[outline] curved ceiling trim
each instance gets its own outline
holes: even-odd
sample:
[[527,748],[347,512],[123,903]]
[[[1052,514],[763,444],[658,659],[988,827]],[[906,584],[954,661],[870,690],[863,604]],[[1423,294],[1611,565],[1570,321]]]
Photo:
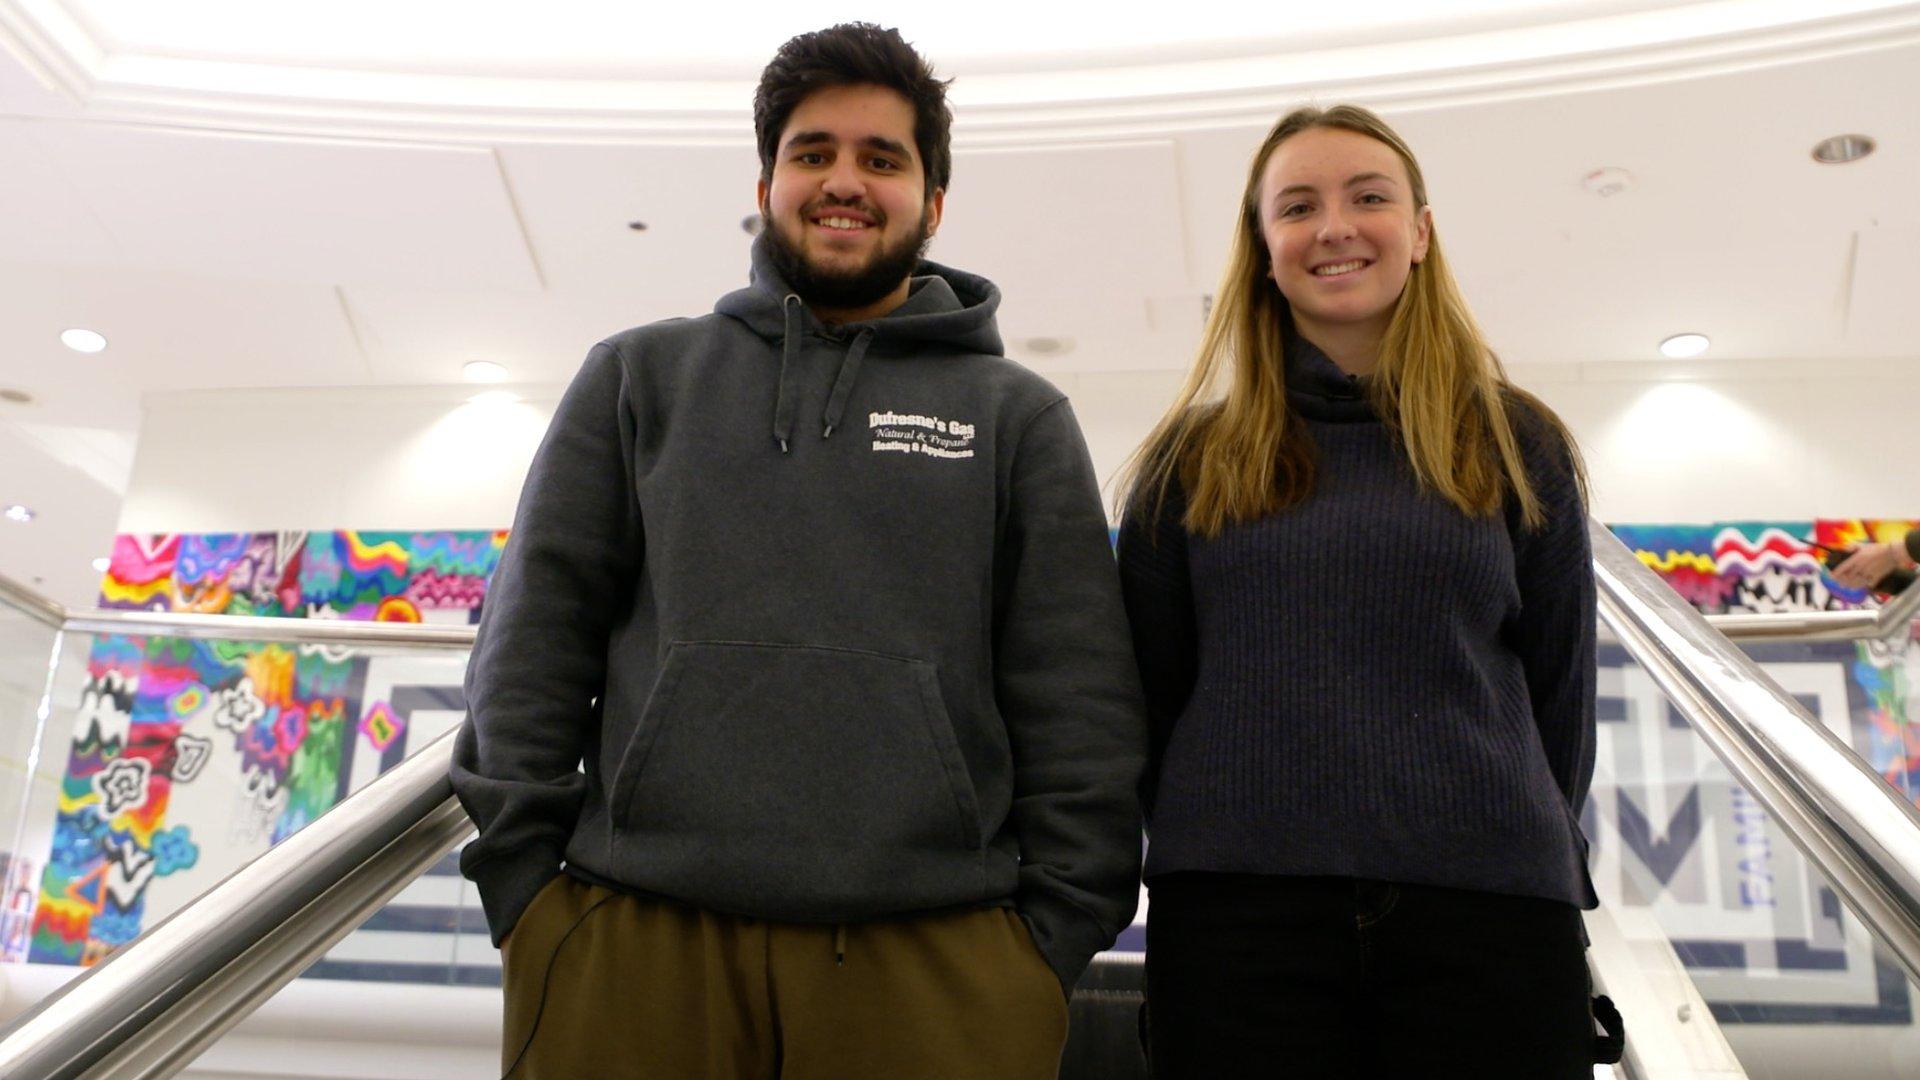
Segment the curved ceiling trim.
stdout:
[[[1809,17],[1806,6],[1761,0],[1723,0],[1548,24],[1303,51],[1019,72],[962,74],[953,89],[957,141],[970,145],[1093,140],[1269,122],[1278,111],[1304,100],[1354,100],[1401,111],[1532,97],[1668,80],[1904,45],[1920,39],[1920,4],[1840,0]],[[109,52],[59,0],[0,0],[0,41],[94,120],[289,134],[484,142],[521,141],[734,144],[746,141],[750,80],[628,80],[471,76],[301,67]]]

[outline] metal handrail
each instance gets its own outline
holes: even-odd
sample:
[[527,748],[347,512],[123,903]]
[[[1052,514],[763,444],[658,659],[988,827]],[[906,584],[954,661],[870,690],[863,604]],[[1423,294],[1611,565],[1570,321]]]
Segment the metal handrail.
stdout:
[[1589,522],[1601,617],[1732,773],[1824,874],[1843,901],[1895,955],[1913,978],[1920,981],[1920,811],[1868,766],[1864,760],[1652,572],[1600,522]]
[[119,1080],[171,1076],[471,834],[473,828],[453,796],[449,775],[454,733],[449,731],[266,852],[29,1011],[0,1032],[0,1078]]
[[[0,1033],[0,1077],[144,1078],[171,1075],[472,832],[447,779],[453,741],[451,732],[425,747],[40,1004]],[[1920,814],[1598,522],[1590,523],[1600,616],[1745,786],[1826,875],[1837,892],[1916,979],[1920,979]],[[278,639],[338,643],[339,623],[156,614],[140,623],[150,633],[203,628],[274,629]],[[432,630],[471,633],[467,628],[429,628],[405,624],[357,624],[387,627],[390,641]],[[1895,613],[1895,618],[1911,618],[1911,600]],[[82,629],[92,616],[67,616]]]
[[159,635],[200,639],[275,642],[353,647],[394,647],[456,649],[471,648],[476,629],[468,625],[440,625],[402,622],[387,622],[130,611],[90,611],[67,616],[63,627],[69,631],[135,635]]
[[475,631],[473,626],[208,614],[134,610],[74,610],[0,574],[0,606],[12,606],[54,629],[76,632],[244,641],[257,641],[349,647],[399,647],[461,650],[472,647]]
[[55,630],[62,629],[68,614],[66,606],[0,574],[0,606],[11,606]]
[[1724,614],[1706,617],[1709,624],[1729,639],[1741,641],[1804,641],[1887,640],[1907,636],[1915,619],[1920,616],[1920,585],[1908,587],[1877,609],[1799,613],[1753,614]]
[[[472,646],[475,630],[470,626],[95,609],[76,612],[0,574],[0,606],[11,604],[52,628],[78,632],[328,645],[344,647],[399,647],[461,650]],[[1707,623],[1731,640],[1747,642],[1783,642],[1889,640],[1905,635],[1920,612],[1920,586],[1909,588],[1877,609],[1767,614],[1722,614],[1705,616]]]

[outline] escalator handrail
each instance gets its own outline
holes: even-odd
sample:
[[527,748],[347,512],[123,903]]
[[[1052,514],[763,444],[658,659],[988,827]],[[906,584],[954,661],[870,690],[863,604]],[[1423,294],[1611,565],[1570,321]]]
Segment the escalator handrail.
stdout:
[[1920,811],[1751,659],[1652,572],[1600,522],[1589,522],[1601,617],[1732,773],[1825,875],[1842,900],[1895,955],[1913,978],[1920,981]]
[[54,630],[61,630],[69,614],[68,609],[57,601],[0,574],[0,608],[11,607]]
[[[231,1022],[231,1012],[260,1000],[265,980],[232,992],[233,1009],[221,1011],[204,990],[230,966],[270,967],[282,983],[345,932],[332,922],[305,933],[305,916],[427,821],[449,816],[452,733],[447,733],[246,866],[0,1031],[0,1077],[77,1077],[145,1032],[165,1032],[177,1047],[206,1038],[179,1021],[183,1012],[201,1027]],[[1838,893],[1916,978],[1920,978],[1920,813],[1619,542],[1602,523],[1590,527],[1601,617],[1689,719],[1732,772],[1827,875]],[[287,640],[344,645],[333,622],[252,618],[243,629]],[[214,616],[157,616],[146,633],[167,632],[184,623],[224,638],[233,620]],[[460,838],[448,832],[444,841],[408,855],[414,872],[422,871]],[[426,628],[402,624],[394,629],[413,635]]]
[[1877,608],[1797,613],[1741,614],[1722,614],[1706,616],[1706,621],[1728,639],[1745,642],[1770,641],[1795,642],[1807,641],[1898,640],[1910,636],[1913,622],[1920,614],[1920,585],[1915,585],[1894,596]]
[[[77,612],[0,574],[0,606],[12,606],[52,628],[83,633],[178,636],[187,638],[333,645],[345,647],[470,648],[476,631],[473,626],[96,609]],[[1878,608],[1830,611],[1708,615],[1705,620],[1732,641],[1811,641],[1887,640],[1908,634],[1915,619],[1920,617],[1919,586],[1906,590]]]
[[[301,932],[304,912],[424,823],[446,815],[453,796],[448,773],[455,731],[439,737],[74,980],[0,1031],[0,1078],[46,1080],[80,1076],[149,1027],[167,1028],[169,1010],[192,1005],[202,987],[270,936],[281,954],[271,965],[285,974],[272,988],[289,980],[358,922]],[[407,855],[402,881],[418,876],[471,832],[462,819]],[[264,1000],[257,985],[233,988],[232,1002]],[[362,902],[368,915],[383,897],[345,897]],[[209,1016],[227,1019],[217,1007]]]
[[327,645],[341,647],[394,647],[463,650],[472,647],[476,627],[462,624],[448,625],[400,622],[172,613],[161,612],[97,610],[68,614],[63,625],[67,631],[83,633],[181,637],[197,639],[270,642],[294,645]]

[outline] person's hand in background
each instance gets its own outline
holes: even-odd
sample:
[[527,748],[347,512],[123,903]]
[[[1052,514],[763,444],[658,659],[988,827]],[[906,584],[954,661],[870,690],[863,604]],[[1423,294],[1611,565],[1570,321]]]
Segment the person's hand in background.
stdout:
[[1904,543],[1864,543],[1850,556],[1831,570],[1832,577],[1841,584],[1853,588],[1869,588],[1895,570],[1912,570],[1916,564],[1909,558]]

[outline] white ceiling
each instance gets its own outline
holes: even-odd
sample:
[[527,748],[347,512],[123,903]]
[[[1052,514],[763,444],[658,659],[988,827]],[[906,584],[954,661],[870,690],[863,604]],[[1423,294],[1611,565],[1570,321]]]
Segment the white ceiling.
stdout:
[[[526,5],[138,3],[127,0],[0,0],[0,385],[34,394],[33,406],[0,404],[0,503],[42,499],[40,522],[0,533],[0,574],[45,578],[20,535],[67,537],[47,550],[95,553],[130,468],[143,394],[192,388],[408,385],[457,381],[467,359],[498,360],[517,382],[559,382],[606,332],[657,318],[699,312],[743,279],[755,177],[748,104],[757,67],[786,34],[850,16],[900,24],[956,82],[955,179],[934,257],[994,277],[1007,293],[1002,323],[1015,355],[1062,377],[1182,367],[1224,252],[1249,153],[1277,113],[1294,102],[1354,100],[1383,109],[1422,155],[1442,236],[1477,312],[1508,360],[1528,364],[1647,360],[1668,333],[1704,331],[1721,360],[1913,358],[1920,327],[1920,199],[1920,3],[1645,0],[1288,6],[1182,5],[1181,15],[1104,16],[1097,24],[1045,5],[713,5],[666,13],[654,5]],[[1880,151],[1838,169],[1808,159],[1814,141],[1843,131],[1873,134]],[[1632,171],[1635,189],[1605,200],[1582,189],[1581,177],[1605,165]],[[57,344],[68,325],[102,330],[110,350],[85,358]],[[1036,358],[1023,345],[1036,336],[1069,339],[1070,353]],[[79,603],[91,589],[85,567],[58,589]]]
[[[901,20],[905,12],[897,5],[826,0],[788,0],[779,4],[646,6],[554,0],[529,19],[524,5],[453,0],[420,0],[400,6],[384,0],[338,0],[301,18],[246,0],[212,0],[156,6],[143,0],[69,0],[64,11],[107,53],[195,60],[498,76],[546,73],[631,79],[635,72],[751,77],[783,40],[794,34],[847,19]],[[1214,57],[1223,47],[1244,52],[1283,40],[1322,48],[1381,35],[1430,37],[1476,30],[1524,27],[1574,14],[1619,14],[1687,7],[1687,0],[1448,0],[1377,0],[1363,8],[1260,7],[1214,2],[1184,4],[1177,18],[1087,19],[1079,9],[1013,0],[978,0],[971,4],[914,10],[910,22],[913,39],[931,54],[974,71],[1043,56],[1052,65],[1101,63],[1151,50],[1182,49]]]

